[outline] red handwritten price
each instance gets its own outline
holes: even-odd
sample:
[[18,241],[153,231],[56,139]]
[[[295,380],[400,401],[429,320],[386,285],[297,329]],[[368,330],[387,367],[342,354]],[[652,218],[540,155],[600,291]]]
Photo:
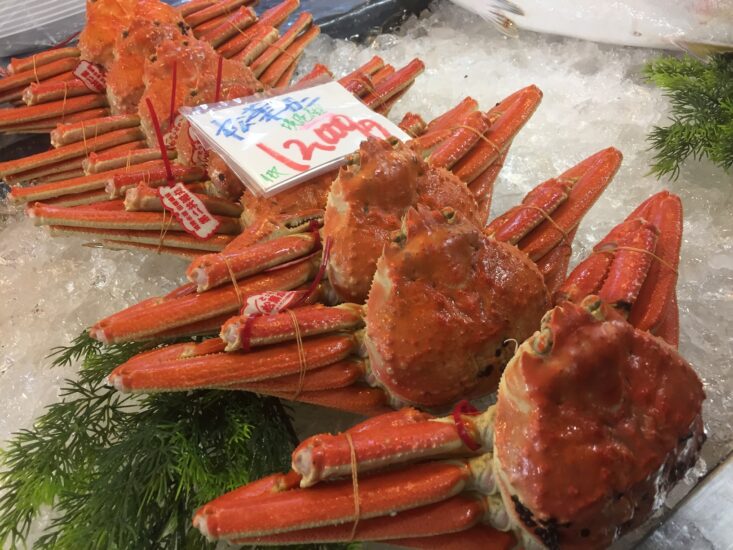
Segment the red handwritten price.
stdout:
[[328,121],[313,129],[316,139],[308,143],[300,139],[288,139],[282,143],[281,148],[285,150],[295,150],[297,160],[289,157],[284,152],[280,152],[263,143],[257,143],[257,147],[277,161],[297,171],[304,171],[311,168],[311,164],[305,164],[299,161],[311,161],[316,150],[325,151],[335,151],[337,144],[354,133],[360,133],[365,137],[376,136],[386,138],[392,134],[374,120],[367,119],[355,121],[346,115],[338,114],[331,117]]

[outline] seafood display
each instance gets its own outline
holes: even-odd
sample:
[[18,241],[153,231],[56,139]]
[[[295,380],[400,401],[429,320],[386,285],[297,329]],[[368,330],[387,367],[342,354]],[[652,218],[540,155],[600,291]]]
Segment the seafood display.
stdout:
[[[51,150],[0,164],[0,174],[11,187],[9,202],[22,205],[34,225],[48,226],[53,236],[82,236],[106,247],[179,256],[189,261],[184,285],[125,307],[101,306],[107,316],[87,327],[97,346],[147,341],[149,346],[108,373],[109,392],[148,393],[208,390],[249,393],[370,417],[342,432],[308,437],[292,453],[291,470],[254,481],[205,503],[193,516],[193,524],[208,540],[253,545],[378,541],[409,548],[603,548],[642,525],[698,461],[705,438],[702,379],[680,352],[680,312],[677,290],[683,222],[682,199],[671,191],[646,190],[643,201],[603,238],[579,226],[622,168],[623,143],[611,141],[560,161],[573,166],[522,175],[522,182],[502,180],[502,169],[513,162],[514,141],[537,144],[535,125],[522,132],[548,94],[527,83],[489,108],[463,93],[435,118],[398,104],[429,65],[414,57],[397,68],[376,54],[340,73],[339,83],[375,111],[386,116],[397,105],[408,141],[368,137],[342,166],[269,198],[248,191],[222,157],[204,147],[178,109],[266,92],[334,76],[324,64],[298,67],[319,32],[308,12],[289,21],[299,1],[288,0],[258,15],[247,0],[198,0],[173,8],[157,0],[90,1],[78,47],[64,46],[12,61],[0,85],[0,132],[50,134]],[[165,208],[159,188],[180,182],[219,223],[213,237],[196,238]],[[526,191],[528,176],[540,182],[521,199],[506,192],[513,183]],[[618,207],[627,199],[618,185],[604,194]],[[496,193],[502,193],[504,213],[490,215]],[[496,404],[476,410],[467,400],[493,398]],[[580,261],[569,271],[574,246]]]

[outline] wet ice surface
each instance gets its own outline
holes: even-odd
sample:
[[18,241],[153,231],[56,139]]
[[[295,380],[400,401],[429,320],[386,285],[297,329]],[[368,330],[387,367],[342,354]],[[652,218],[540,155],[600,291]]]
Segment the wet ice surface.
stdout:
[[[450,4],[437,4],[431,14],[409,20],[398,34],[379,36],[367,47],[320,38],[309,51],[302,66],[306,69],[317,59],[340,75],[377,54],[398,66],[419,55],[428,68],[390,116],[397,121],[408,109],[429,118],[449,108],[468,94],[478,99],[484,110],[515,90],[533,82],[544,91],[544,100],[537,113],[517,138],[496,187],[493,214],[499,213],[517,202],[535,184],[557,174],[595,151],[613,144],[624,152],[625,161],[614,181],[581,225],[575,243],[575,258],[581,257],[613,226],[649,195],[666,187],[682,197],[685,210],[685,230],[678,284],[682,334],[680,350],[703,378],[708,398],[704,405],[709,437],[697,475],[705,472],[733,449],[733,352],[729,326],[733,313],[733,229],[730,219],[732,178],[707,163],[689,163],[677,182],[659,181],[647,175],[650,159],[645,138],[652,125],[664,122],[666,103],[659,91],[643,83],[638,74],[642,64],[659,52],[607,46],[527,33],[518,41],[503,38],[477,18]],[[78,239],[52,239],[8,206],[0,204],[0,326],[3,333],[0,343],[0,441],[19,428],[28,427],[47,403],[55,400],[60,383],[72,371],[50,370],[44,358],[51,347],[69,343],[81,330],[106,315],[143,298],[164,293],[183,281],[184,262],[176,258],[85,248]],[[353,418],[300,406],[298,427],[303,435],[348,425]],[[673,504],[686,491],[678,489],[668,503]]]

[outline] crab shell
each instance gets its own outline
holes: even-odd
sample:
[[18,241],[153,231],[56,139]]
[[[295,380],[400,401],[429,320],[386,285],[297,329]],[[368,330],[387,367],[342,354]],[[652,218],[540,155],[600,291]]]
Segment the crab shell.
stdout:
[[128,25],[132,19],[139,0],[86,0],[86,24],[79,36],[78,46],[81,52],[81,59],[107,66],[113,61],[113,48],[115,40],[119,35],[121,29]]
[[[172,128],[170,123],[175,121],[177,111],[182,105],[192,106],[214,101],[216,97],[217,79],[219,56],[209,43],[190,38],[163,41],[155,51],[155,55],[146,61],[143,79],[145,90],[140,100],[139,113],[143,130],[150,146],[157,146],[153,125],[145,100],[150,99],[160,122],[164,135],[173,130],[178,132],[179,128]],[[223,60],[219,96],[220,100],[251,95],[262,90],[262,86],[246,66],[231,60]],[[189,131],[187,126],[179,129],[185,132]],[[175,94],[173,88],[174,80],[173,75],[175,70]],[[175,115],[171,117],[171,109]]]
[[155,56],[156,48],[162,43],[173,40],[184,40],[188,31],[188,27],[177,10],[158,1],[142,0],[136,7],[131,21],[123,30],[118,31],[114,47],[114,59],[109,65],[106,77],[108,99],[114,114],[132,114],[136,112],[137,106],[144,91],[143,75],[146,61]]
[[358,154],[353,155],[333,183],[328,197],[324,220],[324,236],[334,239],[328,269],[329,280],[341,300],[362,303],[368,295],[377,261],[391,233],[400,228],[401,220],[408,208],[421,203],[433,208],[450,206],[478,223],[478,207],[473,196],[464,183],[448,171],[431,167],[409,146],[398,142],[370,138],[361,144]]
[[608,546],[617,537],[639,525],[663,499],[666,491],[694,463],[704,438],[701,410],[704,393],[699,378],[682,357],[661,339],[635,328],[593,295],[578,305],[567,302],[553,309],[543,320],[541,330],[523,344],[506,369],[500,384],[495,425],[494,463],[504,503],[517,524],[535,540],[550,548],[592,548]]
[[541,274],[532,261],[516,247],[487,238],[477,226],[454,210],[432,211],[425,207],[407,211],[402,232],[386,247],[379,261],[367,304],[365,347],[369,353],[371,373],[378,383],[400,401],[424,407],[430,407],[452,402],[481,391],[484,385],[494,387],[502,367],[511,355],[513,347],[507,338],[524,339],[531,335],[550,306],[549,296]]

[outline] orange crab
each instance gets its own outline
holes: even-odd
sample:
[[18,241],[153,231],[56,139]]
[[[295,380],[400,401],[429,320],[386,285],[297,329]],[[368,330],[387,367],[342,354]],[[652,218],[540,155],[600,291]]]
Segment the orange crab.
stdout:
[[[294,451],[291,473],[273,475],[227,494],[200,508],[193,521],[206,537],[244,544],[277,544],[363,540],[381,540],[416,548],[513,548],[519,540],[523,547],[570,548],[602,548],[647,519],[669,489],[694,463],[705,437],[701,415],[704,393],[698,376],[676,350],[675,268],[680,247],[681,211],[679,199],[663,191],[645,202],[596,247],[595,253],[575,270],[558,295],[562,302],[545,315],[538,330],[518,347],[502,376],[496,404],[480,414],[462,402],[449,417],[437,418],[410,408],[374,417],[342,434],[311,436]],[[574,302],[581,287],[598,289],[600,296],[591,295]],[[645,327],[660,332],[654,337]]]
[[[194,262],[188,272],[210,264],[216,281],[207,285],[216,288],[191,296],[192,285],[185,285],[167,297],[132,306],[98,323],[89,333],[107,342],[118,342],[133,339],[163,338],[171,334],[192,334],[214,330],[241,306],[241,298],[254,290],[287,290],[306,283],[315,275],[317,268],[310,269],[311,260],[276,273],[256,275],[264,270],[305,256],[317,250],[319,237],[313,230],[253,244],[269,234],[303,231],[306,218],[288,208],[288,197],[302,197],[309,192],[307,187],[269,203],[262,232],[257,224],[230,244],[221,255],[207,255],[204,262]],[[486,135],[504,135],[505,145],[529,116],[541,96],[536,88],[530,87],[511,97],[511,105],[520,106],[516,109],[509,109],[491,126]],[[426,195],[435,194],[429,203],[435,205],[441,198],[463,196],[462,204],[473,204],[473,180],[469,186],[440,169],[432,167],[430,173],[444,173],[443,177],[425,177],[420,192]],[[485,155],[480,146],[466,149],[466,136],[455,130],[446,118],[440,117],[433,126],[434,131],[423,134],[426,138],[439,132],[444,138],[431,154],[431,158],[441,158],[448,151],[459,150],[480,166]],[[361,178],[364,184],[378,192],[382,175],[373,173],[382,163],[375,157],[369,169],[365,165]],[[502,163],[496,162],[484,167],[478,178],[480,185],[474,189],[483,192],[493,181]],[[404,204],[397,204],[386,218],[396,229],[406,208]],[[284,278],[288,286],[262,286],[264,281],[273,281],[291,272],[300,274],[294,279]],[[427,174],[426,164],[412,151],[408,156]],[[482,133],[469,132],[470,141],[475,145]],[[411,197],[417,200],[416,182],[410,182]],[[373,238],[381,239],[385,229],[380,229]],[[284,226],[288,220],[296,220],[295,226]],[[436,186],[444,183],[442,195]],[[396,154],[405,146],[400,146],[390,154]],[[481,120],[484,114],[476,111],[477,118]],[[463,111],[466,103],[476,103],[472,101],[460,104]],[[239,279],[235,286],[232,282],[233,277]],[[364,277],[371,278],[374,269]],[[320,193],[312,193],[317,200]],[[372,258],[375,263],[378,253]]]
[[[519,244],[519,249],[484,232],[470,217],[454,209],[435,212],[428,201],[447,194],[420,197],[421,207],[407,209],[402,230],[394,233],[377,263],[365,310],[353,303],[332,308],[309,306],[274,315],[237,317],[223,324],[221,341],[211,340],[198,345],[171,346],[131,360],[112,371],[109,382],[124,391],[154,391],[214,387],[244,389],[369,414],[403,402],[423,407],[443,406],[464,395],[481,395],[493,391],[510,349],[508,339],[526,339],[550,306],[550,292],[565,273],[570,245],[564,240],[617,171],[621,155],[612,148],[590,157],[558,178],[546,181],[528,196],[522,208],[500,218],[502,224],[489,226],[493,235],[506,230]],[[89,331],[97,339],[107,339],[125,325],[129,335],[139,331],[154,312],[174,309],[165,301],[141,305],[131,315],[103,320]],[[389,158],[396,161],[392,173],[399,176],[412,167],[416,158],[403,155],[405,147],[398,147]],[[312,259],[254,277],[249,284],[301,270],[312,264]],[[382,177],[381,165],[366,154],[360,170]],[[392,181],[371,175],[366,182],[381,181],[394,192]],[[400,178],[400,192],[410,192],[410,180]],[[257,347],[256,351],[223,352],[224,342],[230,351]],[[377,143],[362,145],[363,153]],[[538,210],[553,218],[550,224]],[[532,258],[545,268],[544,276]]]

